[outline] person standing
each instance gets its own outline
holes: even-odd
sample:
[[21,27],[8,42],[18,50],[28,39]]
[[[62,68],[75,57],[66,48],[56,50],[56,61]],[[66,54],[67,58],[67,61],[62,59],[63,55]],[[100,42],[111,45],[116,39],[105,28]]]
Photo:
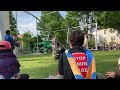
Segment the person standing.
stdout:
[[54,57],[56,55],[57,43],[56,35],[55,35],[52,41],[52,51]]
[[5,41],[8,41],[11,45],[12,49],[16,48],[14,46],[14,40],[12,36],[10,34],[10,30],[6,30]]

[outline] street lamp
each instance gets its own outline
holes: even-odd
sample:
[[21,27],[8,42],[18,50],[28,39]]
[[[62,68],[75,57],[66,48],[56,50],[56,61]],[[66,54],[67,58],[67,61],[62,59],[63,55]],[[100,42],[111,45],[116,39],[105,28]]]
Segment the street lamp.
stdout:
[[96,33],[95,45],[96,45],[96,51],[98,49],[97,46],[97,30],[98,26],[97,21],[97,17],[95,15],[95,21],[96,25],[95,29]]
[[67,26],[67,50],[69,47],[69,37],[68,39],[69,35],[70,29],[68,25]]
[[17,10],[16,12],[16,33],[18,36],[18,32],[17,29],[18,31],[17,24]]
[[[34,15],[29,12],[25,11],[23,11],[30,15],[34,17],[36,20],[36,26],[37,38],[37,54],[39,50],[38,49],[38,44],[39,40],[38,39],[38,35],[37,24],[37,20],[41,21],[40,20],[40,19]],[[57,11],[52,11],[54,12],[51,12],[47,14],[44,15],[48,15],[52,13],[55,13]]]
[[38,35],[37,24],[37,18],[36,21],[36,26],[37,38],[37,54],[39,50],[38,45],[38,41],[39,43],[38,39]]
[[40,20],[40,19],[34,15],[29,12],[25,11],[24,12],[32,16],[36,19],[36,27],[37,39],[37,54],[39,50],[38,49],[38,35],[37,24],[37,20],[41,21]]

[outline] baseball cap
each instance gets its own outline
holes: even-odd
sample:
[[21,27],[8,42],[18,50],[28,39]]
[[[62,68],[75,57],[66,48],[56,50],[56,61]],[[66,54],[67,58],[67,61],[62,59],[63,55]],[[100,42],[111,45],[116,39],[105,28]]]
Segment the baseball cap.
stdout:
[[0,49],[4,50],[9,49],[11,49],[11,44],[7,41],[1,41],[0,43],[0,47],[3,47],[1,48]]

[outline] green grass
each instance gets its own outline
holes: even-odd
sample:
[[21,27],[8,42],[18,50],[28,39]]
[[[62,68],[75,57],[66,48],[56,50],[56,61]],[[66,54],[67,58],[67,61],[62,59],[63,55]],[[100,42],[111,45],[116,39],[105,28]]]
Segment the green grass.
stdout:
[[57,66],[58,68],[57,64],[58,62],[54,60],[51,54],[46,54],[32,55],[33,54],[29,55],[25,54],[27,55],[22,55],[18,56],[19,62],[20,60],[21,68],[21,73],[25,73],[29,74],[31,79],[42,79],[48,77],[48,75],[55,75],[57,70]]
[[117,63],[118,65],[118,60],[120,56],[120,51],[93,51],[94,56],[96,61],[97,72],[99,72],[105,75],[106,72],[109,71],[114,71],[118,70],[118,66]]
[[[25,73],[29,74],[31,79],[42,79],[48,77],[48,75],[55,75],[57,70],[58,65],[58,61],[54,60],[51,54],[35,54],[37,55],[33,54],[35,55],[29,54],[31,55],[23,54],[25,55],[20,55],[19,54],[18,59],[21,65],[21,73]],[[97,72],[99,72],[105,75],[106,72],[109,71],[116,71],[118,68],[117,64],[119,56],[120,56],[120,51],[92,51],[94,55],[96,62]]]

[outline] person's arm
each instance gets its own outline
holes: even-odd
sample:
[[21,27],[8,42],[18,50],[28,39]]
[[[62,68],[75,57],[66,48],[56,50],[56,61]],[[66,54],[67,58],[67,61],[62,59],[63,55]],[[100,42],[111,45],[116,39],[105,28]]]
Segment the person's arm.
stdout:
[[9,35],[9,40],[12,42],[15,40]]
[[63,53],[61,53],[60,56],[58,64],[58,74],[63,75]]
[[64,79],[63,72],[63,60],[62,56],[64,55],[60,54],[60,56],[58,64],[58,73],[55,77],[55,79]]
[[115,78],[120,78],[120,70],[116,72],[115,73]]
[[8,34],[5,38],[6,42],[7,41],[13,42],[13,38],[9,35]]
[[114,71],[108,72],[106,73],[106,77],[109,78],[120,78],[120,57],[118,60],[118,65],[119,71],[115,72]]

